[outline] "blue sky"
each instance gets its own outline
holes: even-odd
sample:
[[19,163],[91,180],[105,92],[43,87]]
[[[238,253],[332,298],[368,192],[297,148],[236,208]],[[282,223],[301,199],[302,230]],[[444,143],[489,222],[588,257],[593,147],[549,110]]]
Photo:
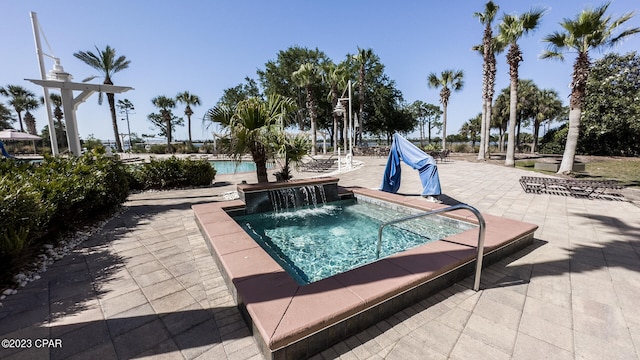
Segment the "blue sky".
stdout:
[[[267,61],[275,59],[279,51],[295,45],[322,50],[336,62],[360,48],[372,48],[386,67],[385,71],[396,84],[407,102],[420,100],[439,105],[439,90],[427,88],[427,75],[449,69],[464,70],[464,89],[451,95],[449,107],[448,134],[456,133],[463,123],[480,113],[482,72],[482,58],[470,49],[481,41],[483,27],[472,14],[483,9],[485,0],[431,1],[291,1],[189,1],[72,1],[0,0],[0,57],[0,85],[18,84],[41,96],[41,88],[23,80],[40,78],[29,12],[35,11],[51,49],[43,43],[43,50],[60,58],[65,70],[77,81],[98,73],[71,55],[78,51],[95,51],[95,46],[103,50],[107,44],[131,61],[130,67],[112,77],[115,85],[132,86],[134,90],[115,97],[128,99],[136,106],[136,114],[130,116],[131,130],[139,135],[156,133],[147,119],[148,114],[156,111],[150,100],[157,95],[174,96],[185,89],[199,96],[204,104],[194,108],[194,123],[192,130],[194,139],[211,139],[210,129],[203,129],[200,119],[218,101],[224,89],[238,85],[246,75],[257,79],[256,70],[262,69]],[[504,13],[522,13],[534,7],[548,9],[538,30],[519,41],[525,58],[520,67],[520,79],[532,79],[539,87],[557,90],[564,102],[568,103],[570,76],[575,55],[569,54],[565,62],[537,59],[545,46],[540,40],[545,36],[560,29],[559,23],[564,18],[574,18],[582,8],[598,6],[603,2],[564,0],[519,1],[498,0],[500,19]],[[107,103],[98,106],[97,95],[92,95],[77,111],[79,134],[84,139],[91,134],[100,139],[114,139]],[[613,0],[608,12],[615,17],[640,9],[639,0]],[[497,91],[508,86],[508,69],[502,53],[498,58]],[[623,53],[640,49],[640,36],[635,35],[612,51]],[[45,109],[34,112],[39,130],[47,123]],[[178,128],[175,133],[178,139],[187,139],[187,128]],[[636,15],[625,27],[640,27],[640,16]],[[120,132],[126,132],[126,121],[119,121]],[[46,70],[52,69],[53,61],[46,58]],[[182,117],[183,109],[177,108],[173,113]],[[592,59],[600,58],[603,53],[592,53]]]

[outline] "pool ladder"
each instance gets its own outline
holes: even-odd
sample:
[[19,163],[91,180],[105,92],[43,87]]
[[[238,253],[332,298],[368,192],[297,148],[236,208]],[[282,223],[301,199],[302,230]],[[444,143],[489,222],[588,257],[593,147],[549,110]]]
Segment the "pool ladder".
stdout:
[[476,260],[476,267],[473,291],[478,291],[480,286],[480,279],[481,275],[486,224],[484,219],[480,212],[475,208],[466,204],[458,204],[449,207],[418,214],[407,216],[403,218],[388,221],[380,225],[378,231],[377,254],[377,258],[380,258],[381,245],[382,241],[382,234],[384,227],[398,223],[426,216],[453,211],[460,209],[465,209],[470,211],[475,215],[478,220],[479,226],[478,240]]

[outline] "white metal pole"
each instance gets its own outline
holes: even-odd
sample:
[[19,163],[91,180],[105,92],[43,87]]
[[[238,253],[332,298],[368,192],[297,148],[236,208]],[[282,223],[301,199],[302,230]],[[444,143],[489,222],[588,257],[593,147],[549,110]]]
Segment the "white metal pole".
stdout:
[[348,86],[349,108],[349,148],[350,148],[348,153],[353,154],[353,132],[352,111],[352,99],[351,84],[351,80],[348,80]]
[[77,128],[77,124],[75,116],[75,110],[73,104],[73,91],[69,88],[61,87],[61,93],[63,108],[65,115],[67,131],[67,135],[69,150],[76,156],[81,156],[81,147]]
[[[49,92],[47,87],[43,87],[43,92],[45,105],[48,117],[49,133],[51,145],[52,155],[56,157],[59,153],[55,125],[53,120],[53,116],[50,103]],[[37,18],[37,14],[34,12],[30,12],[30,15],[32,23],[36,50],[42,80],[46,80],[46,71],[45,71],[43,55],[41,48],[39,24]]]

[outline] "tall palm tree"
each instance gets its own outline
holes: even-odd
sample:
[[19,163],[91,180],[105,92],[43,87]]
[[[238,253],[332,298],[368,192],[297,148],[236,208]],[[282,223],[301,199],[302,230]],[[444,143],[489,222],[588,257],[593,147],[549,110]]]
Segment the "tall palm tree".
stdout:
[[268,182],[266,163],[272,150],[270,143],[273,133],[280,131],[286,126],[288,115],[297,107],[292,99],[278,95],[269,95],[266,101],[256,97],[241,101],[235,106],[220,105],[208,110],[203,121],[207,122],[218,123],[228,132],[230,141],[227,153],[237,159],[248,151],[256,164],[256,175],[259,183]]
[[610,3],[608,3],[594,9],[589,8],[584,10],[574,19],[565,19],[560,24],[564,30],[560,32],[555,32],[545,37],[543,41],[548,43],[548,49],[542,54],[542,58],[554,58],[563,60],[565,51],[577,51],[577,56],[573,68],[570,101],[569,124],[567,139],[561,164],[557,174],[570,174],[572,171],[579,134],[579,129],[587,79],[590,71],[589,51],[593,49],[599,49],[611,47],[630,35],[640,32],[640,28],[633,28],[622,31],[616,35],[613,34],[620,26],[634,16],[634,12],[627,13],[616,19],[605,15]]
[[508,137],[507,152],[505,161],[505,165],[510,166],[515,166],[515,130],[516,122],[518,77],[519,63],[523,61],[522,52],[517,42],[524,35],[538,27],[541,18],[546,11],[542,9],[533,9],[521,15],[505,15],[499,25],[500,31],[496,41],[504,45],[509,44],[509,49],[506,56],[510,69],[510,111]]
[[[91,51],[81,51],[73,54],[74,56],[101,73],[104,78],[104,84],[109,85],[113,85],[112,76],[116,73],[129,67],[130,61],[124,56],[116,57],[116,50],[107,45],[105,49],[101,52],[96,45],[96,53],[92,53]],[[109,106],[117,151],[122,153],[123,149],[119,135],[116,112],[114,93],[106,93]]]
[[23,87],[18,85],[8,85],[5,87],[0,87],[0,94],[9,98],[8,104],[13,107],[14,111],[17,113],[20,126],[20,131],[24,133],[24,128],[22,118],[22,112],[26,110],[25,105],[29,98],[35,98],[35,94]]
[[428,87],[436,89],[440,87],[442,88],[440,92],[440,101],[443,107],[442,143],[442,149],[446,150],[446,139],[447,109],[450,95],[452,91],[459,91],[463,88],[464,84],[463,80],[464,74],[462,70],[446,70],[441,72],[440,76],[434,73],[430,73],[428,77]]
[[366,65],[374,56],[372,48],[366,49],[362,49],[358,47],[358,53],[353,56],[359,66],[358,78],[359,98],[358,128],[358,135],[357,133],[356,144],[360,143],[357,140],[357,139],[362,140],[362,136],[364,115],[365,87]]
[[[347,65],[344,61],[336,65],[334,62],[328,62],[323,64],[322,71],[324,82],[330,86],[330,94],[328,95],[331,101],[332,108],[335,108],[341,95],[339,88],[346,88],[349,76]],[[333,141],[334,153],[337,153],[339,144],[339,134],[340,132],[338,124],[340,115],[336,112],[332,112],[333,118]],[[346,148],[346,142],[345,144],[345,150]]]
[[62,109],[62,100],[60,95],[56,93],[50,93],[49,95],[51,102],[54,106],[53,113],[54,118],[57,120],[56,124],[58,129],[56,135],[58,144],[62,147],[66,146],[66,138],[63,120],[64,115]]
[[292,78],[297,85],[306,89],[306,106],[309,114],[311,125],[312,148],[311,151],[312,155],[316,155],[316,141],[317,133],[316,129],[317,117],[317,108],[313,92],[313,85],[320,80],[320,75],[318,66],[312,63],[307,62],[302,64],[298,70],[292,73]]
[[484,25],[484,29],[483,40],[481,48],[483,57],[483,80],[482,93],[483,99],[480,138],[480,146],[478,154],[478,160],[485,160],[489,142],[489,134],[492,102],[495,91],[496,63],[496,43],[493,36],[492,24],[500,7],[489,0],[485,5],[484,12],[475,12],[473,15],[479,19],[480,23]]
[[165,96],[161,95],[154,98],[151,101],[153,105],[160,109],[160,114],[165,122],[166,129],[167,145],[167,150],[169,153],[173,153],[173,149],[171,145],[172,139],[172,124],[171,122],[173,117],[171,109],[175,108],[176,104],[175,99]]
[[547,89],[543,89],[538,91],[535,97],[535,109],[533,133],[534,142],[531,150],[532,154],[538,151],[538,138],[540,125],[545,121],[551,121],[561,117],[564,112],[564,108],[558,94],[555,90]]
[[185,115],[187,116],[188,138],[190,148],[192,144],[191,123],[191,116],[193,113],[191,106],[199,106],[201,103],[200,99],[197,95],[189,93],[187,90],[183,92],[178,94],[176,97],[177,102],[181,103],[185,105]]
[[31,113],[31,111],[35,110],[40,107],[41,104],[35,96],[26,98],[23,105],[25,112],[24,119],[28,134],[37,135],[37,130],[35,118]]

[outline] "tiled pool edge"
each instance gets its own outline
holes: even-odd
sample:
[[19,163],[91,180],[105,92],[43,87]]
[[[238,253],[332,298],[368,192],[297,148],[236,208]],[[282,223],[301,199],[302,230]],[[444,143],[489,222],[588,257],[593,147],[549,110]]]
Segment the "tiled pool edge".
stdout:
[[[398,255],[384,260],[377,265],[366,266],[335,277],[324,285],[330,292],[342,294],[353,301],[346,302],[343,311],[336,314],[326,309],[326,315],[313,323],[305,323],[303,318],[298,325],[285,317],[294,300],[301,302],[300,297],[311,302],[313,297],[323,296],[322,285],[314,285],[320,291],[299,295],[300,286],[293,290],[293,284],[288,284],[283,270],[269,263],[266,269],[243,275],[244,269],[228,262],[236,255],[249,254],[253,256],[262,249],[246,234],[231,228],[234,224],[225,210],[243,207],[243,201],[237,201],[196,205],[193,208],[198,225],[234,299],[242,312],[266,358],[271,359],[305,358],[318,352],[443,289],[473,273],[475,261],[475,246],[478,231],[470,230],[475,236],[461,235],[439,243],[440,248],[455,250],[430,250],[426,247],[409,255]],[[484,264],[488,265],[507,255],[524,248],[533,241],[533,233],[537,226],[486,215],[488,227]],[[446,206],[427,202],[419,197],[405,197],[369,189],[351,188],[352,193],[425,210],[430,210]],[[406,266],[408,261],[427,258],[446,262],[445,267],[434,270],[411,270],[411,264]],[[390,279],[365,273],[376,266],[395,269],[404,273],[401,277]],[[367,298],[368,286],[393,283],[384,297],[377,295]],[[278,295],[269,296],[264,294],[277,286],[264,285],[264,281],[278,279],[284,283]],[[275,327],[267,309],[287,308]],[[458,211],[450,216],[474,223],[472,214]],[[247,289],[250,283],[261,283],[261,291]],[[292,297],[288,300],[284,293],[291,293]],[[230,242],[235,244],[224,244],[219,241]],[[305,289],[314,289],[310,284]],[[247,237],[253,244],[246,241]]]

